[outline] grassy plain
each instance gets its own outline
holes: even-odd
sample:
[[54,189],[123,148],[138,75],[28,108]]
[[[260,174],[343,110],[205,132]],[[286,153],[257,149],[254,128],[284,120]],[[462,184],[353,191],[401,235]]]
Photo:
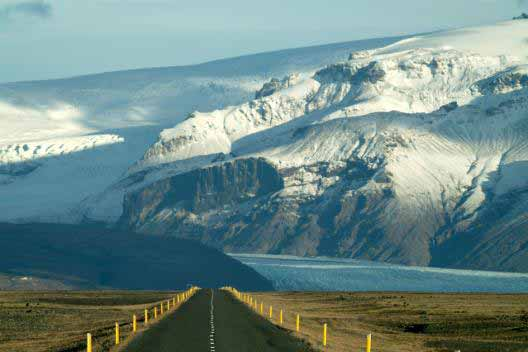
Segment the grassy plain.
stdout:
[[68,292],[46,291],[38,292],[0,291],[0,352],[39,352],[44,351],[63,352],[86,351],[86,333],[92,333],[94,341],[94,350],[98,352],[109,351],[114,344],[114,326],[117,320],[121,326],[120,331],[124,341],[131,334],[132,326],[132,315],[136,314],[138,318],[138,327],[143,328],[144,309],[153,307],[175,296],[176,292],[106,291]]
[[279,311],[283,309],[284,327],[295,331],[295,315],[300,313],[301,321],[301,330],[298,336],[310,342],[313,346],[322,350],[322,332],[324,323],[328,323],[328,344],[324,352],[364,351],[366,334],[372,333],[372,352],[389,351],[393,352],[444,351],[480,352],[489,351],[513,352],[528,351],[528,295],[468,294],[392,293],[340,293],[274,292],[250,294],[257,300],[260,309],[260,302],[264,302],[264,314],[269,314],[269,305],[273,305],[273,321],[278,324]]

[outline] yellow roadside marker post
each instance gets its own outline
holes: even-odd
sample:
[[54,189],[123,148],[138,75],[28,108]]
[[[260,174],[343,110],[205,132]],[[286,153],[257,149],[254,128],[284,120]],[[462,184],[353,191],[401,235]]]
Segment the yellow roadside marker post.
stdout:
[[180,294],[178,294],[177,297],[177,302],[179,305],[180,301]]
[[171,310],[170,309],[170,300],[168,300],[167,303],[167,311]]
[[157,313],[157,307],[154,307],[154,319],[157,319],[157,315],[158,311]]
[[173,297],[173,309],[176,305],[176,298]]
[[92,352],[92,337],[91,333],[87,333],[87,352]]
[[272,319],[272,314],[273,312],[272,307],[270,304],[269,311],[269,318]]
[[135,333],[137,330],[137,319],[135,313],[133,316],[133,332]]
[[144,312],[144,324],[147,325],[148,323],[148,309],[145,309]]
[[263,315],[263,302],[261,302],[260,307],[260,314]]
[[115,324],[115,345],[119,345],[120,341],[120,339],[119,324],[117,321]]
[[283,312],[281,308],[280,313],[279,322],[281,326],[283,323]]
[[164,313],[164,306],[162,302],[160,305],[160,315],[163,315]]
[[327,344],[327,326],[326,322],[323,326],[323,346],[326,346]]
[[300,317],[298,313],[296,316],[296,331],[299,332],[300,330]]
[[366,344],[366,352],[370,352],[371,350],[371,341],[372,335],[370,334],[367,335]]

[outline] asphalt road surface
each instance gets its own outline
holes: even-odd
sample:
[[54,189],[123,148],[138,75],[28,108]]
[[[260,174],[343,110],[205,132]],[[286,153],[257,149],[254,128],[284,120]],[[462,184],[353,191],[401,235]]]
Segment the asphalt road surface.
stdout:
[[237,300],[228,292],[220,290],[204,290],[199,291],[178,309],[133,340],[129,344],[123,351],[130,352],[176,352],[180,351],[184,352],[234,352],[293,351],[297,352],[306,351],[312,351],[307,345],[284,330],[274,325]]

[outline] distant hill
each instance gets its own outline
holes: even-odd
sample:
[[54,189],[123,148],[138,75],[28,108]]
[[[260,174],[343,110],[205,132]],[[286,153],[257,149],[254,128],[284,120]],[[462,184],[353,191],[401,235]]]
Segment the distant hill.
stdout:
[[7,276],[19,276],[27,280],[33,278],[38,282],[59,282],[65,287],[83,289],[106,288],[148,290],[183,289],[189,284],[205,287],[217,287],[228,284],[248,290],[272,290],[272,284],[251,268],[214,249],[193,241],[172,238],[136,235],[129,232],[118,232],[92,225],[25,224],[21,225],[0,223],[0,247],[2,251],[0,258],[0,272]]

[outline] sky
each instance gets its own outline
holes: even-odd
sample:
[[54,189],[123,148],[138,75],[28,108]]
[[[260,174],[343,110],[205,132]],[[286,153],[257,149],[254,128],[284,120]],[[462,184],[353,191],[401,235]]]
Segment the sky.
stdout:
[[528,13],[528,0],[285,0],[252,1],[248,0],[197,0],[191,1],[171,0],[0,0],[0,82],[47,79],[126,69],[194,64],[212,60],[273,50],[404,34],[409,34],[490,23],[510,19],[524,11]]

